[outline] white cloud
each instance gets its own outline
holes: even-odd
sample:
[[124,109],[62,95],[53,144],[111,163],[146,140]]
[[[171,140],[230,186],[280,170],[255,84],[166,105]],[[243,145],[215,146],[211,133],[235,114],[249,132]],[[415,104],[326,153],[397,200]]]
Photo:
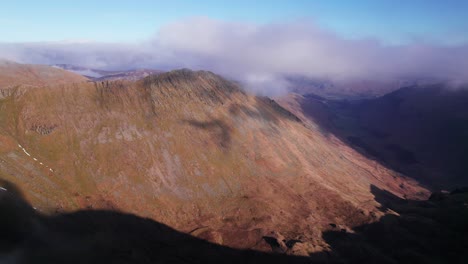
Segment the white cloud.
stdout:
[[397,46],[387,46],[374,39],[349,40],[322,29],[307,21],[293,23],[260,25],[244,23],[235,23],[203,18],[193,18],[164,26],[153,38],[139,44],[99,43],[83,42],[0,44],[0,57],[27,63],[40,63],[45,64],[66,63],[106,69],[148,67],[165,69],[185,67],[195,69],[207,69],[244,82],[250,89],[262,93],[278,93],[284,91],[288,83],[281,77],[286,74],[335,79],[384,79],[414,77],[427,77],[463,81],[468,81],[468,45],[454,46],[450,47],[427,43],[415,43]]

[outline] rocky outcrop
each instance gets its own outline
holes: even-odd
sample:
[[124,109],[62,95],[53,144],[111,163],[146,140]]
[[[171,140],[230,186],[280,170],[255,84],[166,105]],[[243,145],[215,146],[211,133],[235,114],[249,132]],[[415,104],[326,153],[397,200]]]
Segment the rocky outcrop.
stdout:
[[3,99],[8,97],[12,95],[13,93],[13,89],[9,88],[11,89],[7,88],[3,88],[5,89],[0,89],[0,99]]

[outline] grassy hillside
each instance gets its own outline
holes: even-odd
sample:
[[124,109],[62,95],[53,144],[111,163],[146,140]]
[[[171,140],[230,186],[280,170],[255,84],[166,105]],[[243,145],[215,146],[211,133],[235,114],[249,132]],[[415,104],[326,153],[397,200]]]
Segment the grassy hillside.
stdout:
[[21,87],[0,101],[0,177],[16,184],[25,191],[26,198],[42,212],[65,211],[80,209],[113,209],[148,217],[190,234],[221,244],[242,248],[269,250],[262,237],[271,233],[303,241],[290,250],[296,254],[306,254],[327,249],[328,245],[321,239],[321,232],[331,228],[329,224],[333,223],[343,229],[350,230],[355,226],[374,221],[383,214],[371,191],[371,185],[393,192],[397,196],[415,198],[427,195],[426,191],[414,182],[364,157],[335,138],[303,123],[271,99],[248,95],[235,85],[209,72],[194,72],[187,70],[180,70],[148,77],[138,82],[107,82],[58,85],[37,89]]
[[[43,65],[36,65],[22,64],[4,60],[0,60],[0,89],[6,89],[21,85],[26,86],[40,86],[83,82],[87,80],[87,78],[61,69]],[[2,97],[2,93],[0,91],[0,97]]]

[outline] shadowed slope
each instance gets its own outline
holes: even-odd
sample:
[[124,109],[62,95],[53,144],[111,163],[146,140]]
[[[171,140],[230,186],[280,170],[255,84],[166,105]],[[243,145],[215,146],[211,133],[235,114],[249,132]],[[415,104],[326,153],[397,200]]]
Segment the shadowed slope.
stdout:
[[[90,210],[48,216],[38,213],[23,200],[15,186],[2,180],[0,194],[0,262],[12,264],[47,263],[217,263],[407,263],[465,263],[468,258],[466,250],[468,243],[468,193],[466,188],[447,193],[434,193],[428,201],[404,200],[372,185],[371,191],[382,205],[379,209],[387,213],[373,223],[357,226],[352,230],[343,229],[340,225],[330,222],[331,229],[322,233],[323,238],[331,246],[330,250],[320,249],[303,258],[277,254],[269,254],[248,250],[238,250],[213,244],[177,231],[165,225],[146,218],[114,211]],[[262,237],[275,252],[284,253],[283,248],[291,249],[304,243],[300,239],[286,240],[277,233]]]
[[0,230],[2,234],[0,238],[0,263],[21,264],[86,263],[90,264],[95,263],[309,263],[309,258],[267,254],[259,252],[238,250],[213,244],[179,232],[163,224],[133,215],[110,211],[80,211],[72,213],[47,216],[36,213],[30,206],[19,197],[9,191],[0,190]]
[[370,158],[377,160],[386,166],[413,178],[435,189],[446,188],[452,188],[468,184],[467,170],[468,158],[466,154],[468,129],[468,93],[466,87],[457,89],[449,87],[445,84],[428,85],[407,87],[378,98],[365,100],[351,101],[337,101],[329,100],[313,95],[301,96],[297,95],[280,99],[281,103],[304,120],[308,120],[322,128],[324,134],[335,136]]
[[450,193],[434,193],[429,200],[424,201],[404,200],[378,187],[372,186],[371,190],[377,201],[382,204],[381,210],[388,212],[376,222],[356,227],[353,233],[337,231],[328,231],[323,234],[324,239],[330,244],[337,259],[349,263],[466,263],[468,256],[466,249],[468,245],[468,189],[454,191]]

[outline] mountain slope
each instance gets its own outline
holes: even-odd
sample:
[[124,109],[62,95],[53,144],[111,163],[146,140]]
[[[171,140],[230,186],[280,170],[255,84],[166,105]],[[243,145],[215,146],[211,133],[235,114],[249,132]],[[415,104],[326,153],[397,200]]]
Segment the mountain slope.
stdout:
[[[0,218],[1,243],[0,263],[168,263],[321,263],[465,263],[468,256],[466,249],[468,242],[468,189],[459,189],[449,193],[435,193],[426,201],[403,200],[372,185],[371,191],[382,205],[382,209],[387,208],[395,213],[386,215],[375,222],[354,228],[353,232],[344,232],[337,228],[324,232],[322,236],[331,247],[331,251],[321,251],[302,257],[263,253],[249,250],[238,250],[210,243],[176,231],[165,225],[146,218],[114,211],[94,210],[86,210],[49,216],[38,213],[23,200],[20,193],[11,183],[0,181],[0,211],[9,217]],[[299,240],[286,240],[285,247],[301,244]],[[264,238],[271,243],[279,245],[278,240],[270,236]]]
[[87,81],[87,78],[64,70],[44,65],[37,65],[21,64],[4,60],[0,60],[0,89],[11,88],[20,85],[37,86],[54,85],[58,84],[75,83]]
[[352,101],[340,101],[328,100],[312,95],[302,96],[298,95],[280,99],[281,103],[304,120],[309,120],[320,123],[330,133],[349,143],[364,154],[383,163],[387,166],[414,178],[436,189],[445,188],[449,189],[468,184],[468,179],[466,175],[468,160],[466,155],[468,128],[468,89],[464,88],[453,89],[444,84],[432,84],[406,87],[375,99]]
[[[190,234],[218,243],[235,247],[267,250],[271,247],[263,237],[272,237],[278,241],[279,250],[301,255],[326,249],[328,245],[321,239],[321,232],[333,228],[330,224],[349,231],[355,226],[374,221],[382,214],[370,188],[374,185],[392,192],[401,197],[423,197],[428,193],[414,182],[366,158],[333,137],[329,137],[306,125],[271,99],[248,95],[235,85],[210,72],[195,72],[188,70],[181,70],[148,77],[138,82],[83,83],[79,85],[57,86],[29,90],[0,100],[0,176],[20,186],[34,206],[43,211],[66,211],[85,208],[113,209],[148,217]],[[288,250],[279,236],[289,240],[294,239],[302,241]]]

